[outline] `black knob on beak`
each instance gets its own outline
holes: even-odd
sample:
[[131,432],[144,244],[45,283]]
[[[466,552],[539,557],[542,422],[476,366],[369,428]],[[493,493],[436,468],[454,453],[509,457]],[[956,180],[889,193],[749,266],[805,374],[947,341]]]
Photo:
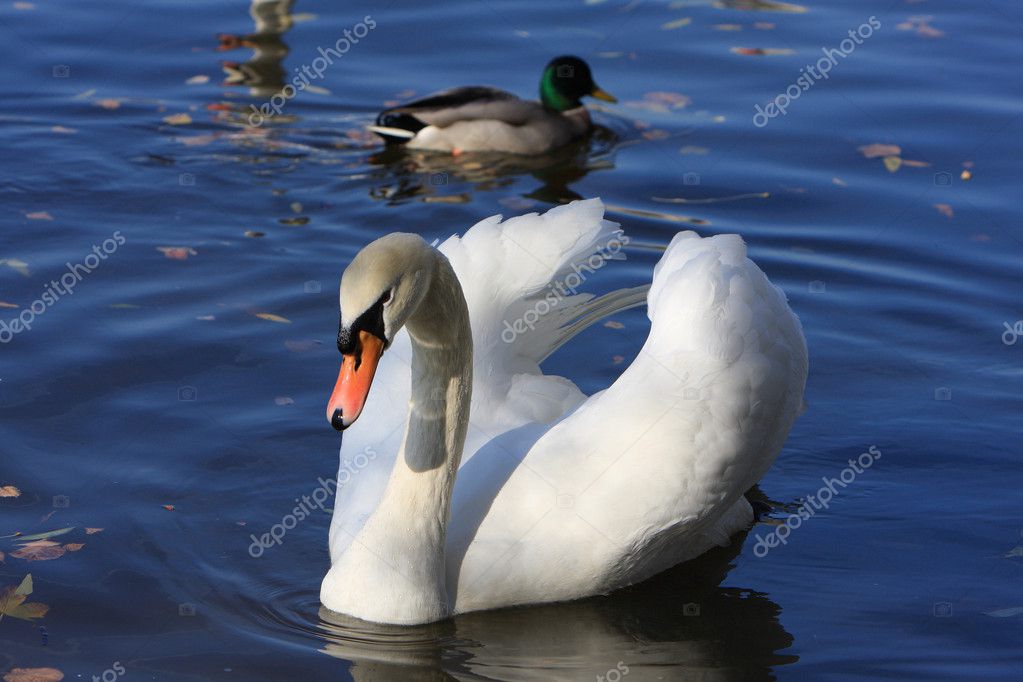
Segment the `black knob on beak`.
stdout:
[[343,431],[346,427],[343,421],[343,417],[341,409],[335,409],[331,419],[331,426],[338,431]]

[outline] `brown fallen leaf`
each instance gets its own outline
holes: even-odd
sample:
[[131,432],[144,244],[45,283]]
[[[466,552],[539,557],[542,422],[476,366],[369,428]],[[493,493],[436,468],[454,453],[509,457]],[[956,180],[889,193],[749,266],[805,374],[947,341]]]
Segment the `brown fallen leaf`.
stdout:
[[901,148],[896,145],[883,144],[879,143],[875,143],[867,145],[861,146],[857,149],[863,156],[869,159],[873,158],[891,156],[899,156],[901,153]]
[[255,313],[255,317],[265,320],[280,323],[284,323],[289,324],[292,322],[290,320],[284,317],[275,314],[269,313]]
[[175,506],[173,505],[162,505],[165,510],[169,511],[173,511],[175,510]]
[[787,48],[760,48],[738,47],[734,47],[729,50],[735,54],[746,56],[768,56],[789,55],[794,54],[794,50]]
[[191,256],[199,255],[195,249],[188,247],[157,247],[157,250],[164,254],[168,258],[178,260],[186,260]]
[[4,682],[58,682],[64,679],[64,674],[59,670],[52,668],[15,668],[4,675]]
[[625,325],[619,322],[613,320],[609,320],[604,323],[605,327],[613,329],[624,329]]
[[66,551],[60,544],[49,540],[37,540],[23,545],[11,553],[12,557],[24,559],[28,561],[39,561],[56,559],[64,555]]
[[21,306],[3,301],[0,301],[0,308],[18,308]]
[[902,162],[903,166],[921,168],[932,166],[929,162],[922,161],[909,159],[903,159]]
[[68,543],[63,546],[64,549],[69,552],[76,552],[82,549],[86,545],[83,543]]
[[244,237],[255,238],[260,238],[265,236],[265,232],[250,230],[244,232]]
[[298,216],[291,218],[283,218],[278,220],[278,222],[284,225],[291,226],[300,226],[308,224],[311,220],[305,216]]
[[940,204],[934,204],[934,208],[950,219],[954,217],[954,211],[950,204],[938,203]]
[[6,555],[5,554],[3,551],[0,551],[0,563],[3,563],[5,560]]
[[20,490],[16,487],[12,485],[7,485],[3,486],[0,486],[0,498],[11,498],[20,496]]
[[59,125],[51,126],[51,131],[55,133],[64,134],[74,134],[78,132],[77,129],[67,127]]
[[624,361],[624,357],[620,355],[616,355],[612,357],[612,362],[616,365],[621,363]]
[[27,219],[34,220],[41,220],[52,221],[53,219],[52,215],[45,211],[40,211],[36,212],[28,212],[24,214]]
[[103,528],[92,528],[86,527],[85,530],[86,534],[90,535],[98,533],[104,530]]
[[114,110],[118,109],[121,105],[121,100],[111,98],[94,101],[94,104],[108,110]]

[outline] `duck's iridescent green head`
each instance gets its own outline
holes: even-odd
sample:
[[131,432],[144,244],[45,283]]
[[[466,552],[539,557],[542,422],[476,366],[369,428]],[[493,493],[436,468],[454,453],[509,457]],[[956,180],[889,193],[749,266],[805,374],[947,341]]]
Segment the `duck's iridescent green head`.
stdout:
[[593,80],[589,66],[580,58],[572,56],[561,56],[554,59],[545,67],[540,86],[541,101],[547,108],[561,112],[582,106],[581,97],[590,96],[606,101],[617,102],[616,98],[599,88]]

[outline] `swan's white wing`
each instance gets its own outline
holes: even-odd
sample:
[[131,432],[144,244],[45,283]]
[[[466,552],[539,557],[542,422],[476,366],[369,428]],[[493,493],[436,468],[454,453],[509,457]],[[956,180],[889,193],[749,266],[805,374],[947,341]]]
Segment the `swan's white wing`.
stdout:
[[[461,237],[453,236],[438,247],[449,259],[463,287],[469,310],[474,342],[474,383],[469,429],[462,464],[468,463],[483,443],[506,448],[496,474],[489,470],[460,470],[455,496],[471,495],[477,504],[487,504],[486,489],[505,479],[507,471],[550,424],[581,403],[586,397],[567,378],[542,376],[538,363],[569,337],[602,317],[642,301],[644,289],[617,291],[600,297],[570,291],[618,257],[625,239],[615,223],[603,219],[603,204],[595,199],[553,208],[543,215],[529,214],[502,221],[499,215],[480,221]],[[410,345],[407,332],[401,330],[381,360],[373,386],[357,426],[344,432],[330,543],[332,561],[337,558],[379,502],[401,443],[410,392]]]
[[[449,580],[457,582],[457,612],[521,603],[570,599],[610,590],[643,579],[723,541],[752,517],[742,494],[771,466],[798,412],[807,373],[807,353],[799,322],[788,308],[784,296],[746,256],[745,246],[735,234],[705,238],[689,232],[677,234],[656,268],[649,296],[650,336],[636,360],[609,389],[592,397],[545,434],[521,429],[519,443],[529,449],[519,465],[504,473],[507,480],[485,510],[453,508],[449,541]],[[499,469],[513,443],[484,444],[468,467]],[[455,501],[472,499],[460,472]]]

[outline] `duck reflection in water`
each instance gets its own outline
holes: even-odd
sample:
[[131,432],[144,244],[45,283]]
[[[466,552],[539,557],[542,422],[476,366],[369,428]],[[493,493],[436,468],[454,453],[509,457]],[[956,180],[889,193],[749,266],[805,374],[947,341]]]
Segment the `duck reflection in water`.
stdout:
[[[530,175],[542,183],[524,194],[525,198],[549,204],[565,203],[584,198],[570,187],[591,172],[614,169],[614,151],[620,137],[612,129],[597,125],[589,136],[543,154],[529,156],[497,153],[467,153],[456,155],[418,150],[392,145],[370,156],[367,162],[378,167],[373,174],[375,182],[369,193],[372,198],[393,203],[416,200],[432,203],[467,203],[474,192],[497,191],[515,186],[517,176]],[[457,184],[467,185],[468,192],[459,192]]]
[[223,85],[248,87],[251,96],[264,97],[280,91],[287,75],[283,66],[283,61],[290,51],[282,37],[293,25],[294,21],[291,11],[294,0],[255,0],[250,7],[250,14],[255,24],[253,33],[241,35],[219,34],[219,50],[228,51],[240,48],[249,48],[254,52],[246,62],[225,61],[221,64],[226,76]]
[[468,613],[437,623],[412,627],[378,625],[320,608],[319,614],[325,654],[351,662],[350,673],[357,682],[469,679],[519,680],[588,679],[619,679],[612,670],[625,679],[622,666],[628,667],[628,681],[664,680],[667,668],[674,671],[672,679],[731,680],[773,679],[772,668],[799,660],[795,655],[781,653],[794,642],[779,620],[781,608],[762,593],[721,585],[734,564],[746,537],[742,534],[726,545],[642,583],[608,595],[573,602]]

